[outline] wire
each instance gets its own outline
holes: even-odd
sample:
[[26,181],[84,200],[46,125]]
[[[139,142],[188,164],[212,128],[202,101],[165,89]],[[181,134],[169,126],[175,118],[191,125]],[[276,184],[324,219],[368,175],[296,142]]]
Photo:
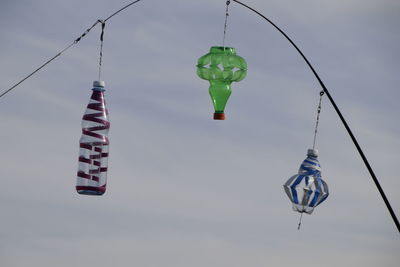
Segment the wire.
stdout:
[[102,65],[103,49],[104,32],[105,24],[105,22],[104,21],[100,22],[102,23],[102,29],[100,39],[100,53],[99,62],[98,77],[98,81],[101,81],[101,69]]
[[32,76],[48,64],[58,57],[64,52],[74,45],[75,43],[75,41],[72,43],[46,62],[36,69],[31,73],[14,85],[10,88],[4,91],[0,96],[0,98],[2,97],[11,91],[26,80]]
[[104,22],[108,21],[110,19],[114,16],[116,15],[127,8],[136,3],[142,0],[137,0],[135,1],[134,1],[128,4],[117,11],[115,12],[104,20]]
[[301,225],[302,221],[303,213],[305,212],[301,212],[301,214],[299,218],[299,221],[298,225],[297,230],[300,230]]
[[227,1],[226,2],[225,20],[224,26],[223,39],[223,46],[225,49],[225,41],[226,35],[227,25],[229,14],[229,8],[230,0],[229,0]]
[[11,87],[0,94],[0,98],[1,98],[24,82],[50,63],[57,58],[66,51],[70,49],[72,46],[76,44],[92,30],[97,24],[101,23],[102,25],[101,45],[99,71],[99,81],[100,79],[101,69],[102,47],[102,42],[104,30],[104,24],[105,22],[125,9],[138,2],[142,0],[136,0],[126,5],[117,11],[115,12],[104,20],[98,20],[89,28],[82,34],[70,44],[54,56],[48,60],[32,72],[15,84]]
[[315,149],[316,139],[318,129],[319,121],[320,117],[321,109],[322,98],[324,94],[324,90],[320,91],[319,95],[320,95],[318,108],[317,109],[317,115],[315,128],[313,142],[313,150]]

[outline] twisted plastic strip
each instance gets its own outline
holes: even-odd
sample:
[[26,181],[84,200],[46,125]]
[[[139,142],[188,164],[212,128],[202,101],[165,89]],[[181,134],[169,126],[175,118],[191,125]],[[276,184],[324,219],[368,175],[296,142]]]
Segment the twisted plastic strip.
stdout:
[[304,212],[311,214],[314,208],[323,202],[328,197],[329,193],[328,185],[322,180],[321,175],[321,168],[318,160],[316,157],[308,156],[303,162],[300,167],[298,174],[293,176],[284,184],[284,188],[286,193],[291,201],[293,205],[293,210],[303,213]]
[[104,93],[104,89],[100,89],[94,88],[91,98],[86,111],[83,117],[82,126],[82,136],[80,142],[80,146],[79,167],[77,175],[77,184],[76,188],[79,194],[100,195],[104,193],[106,189],[106,183],[108,164],[107,166],[109,152],[108,154],[109,139],[107,135],[110,127],[110,123],[107,118],[108,114],[105,104]]

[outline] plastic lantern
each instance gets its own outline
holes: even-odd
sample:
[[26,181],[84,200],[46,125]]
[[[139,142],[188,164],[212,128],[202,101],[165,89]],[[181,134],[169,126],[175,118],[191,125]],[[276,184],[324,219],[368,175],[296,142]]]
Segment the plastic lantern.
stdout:
[[82,135],[80,139],[79,164],[77,175],[77,180],[76,189],[79,194],[90,195],[101,195],[105,193],[106,189],[108,161],[109,145],[108,132],[110,127],[110,123],[108,119],[108,113],[104,97],[105,85],[104,81],[94,81],[91,98],[83,117],[82,122]]
[[316,206],[322,203],[328,197],[329,193],[328,185],[321,179],[321,167],[317,158],[318,156],[318,151],[313,149],[309,149],[306,158],[301,165],[297,174],[291,177],[284,185],[284,189],[292,203],[293,210],[302,213],[311,214]]
[[225,118],[224,110],[228,99],[231,94],[231,82],[238,82],[244,79],[247,73],[247,63],[243,58],[237,55],[235,49],[230,47],[219,47],[215,46],[210,48],[210,52],[198,59],[197,70],[197,75],[201,78],[209,81],[210,84],[209,91],[215,109],[214,118],[216,120],[224,120]]

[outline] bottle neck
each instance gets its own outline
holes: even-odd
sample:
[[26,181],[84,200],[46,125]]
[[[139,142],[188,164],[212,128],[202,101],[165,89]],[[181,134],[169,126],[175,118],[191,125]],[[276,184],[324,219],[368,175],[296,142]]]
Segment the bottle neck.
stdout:
[[105,90],[105,88],[101,87],[94,87],[93,86],[92,91],[97,92],[104,92]]
[[220,79],[222,80],[217,79],[219,80],[209,80],[211,86],[223,87],[230,88],[230,86],[232,82],[233,81],[224,80]]

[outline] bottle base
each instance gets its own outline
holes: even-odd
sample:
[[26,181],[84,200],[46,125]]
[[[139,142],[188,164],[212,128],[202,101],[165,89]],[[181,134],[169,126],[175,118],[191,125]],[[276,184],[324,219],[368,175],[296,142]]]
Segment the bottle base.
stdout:
[[82,186],[76,186],[76,189],[78,194],[87,195],[100,196],[104,194],[106,190],[105,187],[100,187]]
[[225,113],[214,113],[214,117],[213,115],[214,120],[225,120]]

